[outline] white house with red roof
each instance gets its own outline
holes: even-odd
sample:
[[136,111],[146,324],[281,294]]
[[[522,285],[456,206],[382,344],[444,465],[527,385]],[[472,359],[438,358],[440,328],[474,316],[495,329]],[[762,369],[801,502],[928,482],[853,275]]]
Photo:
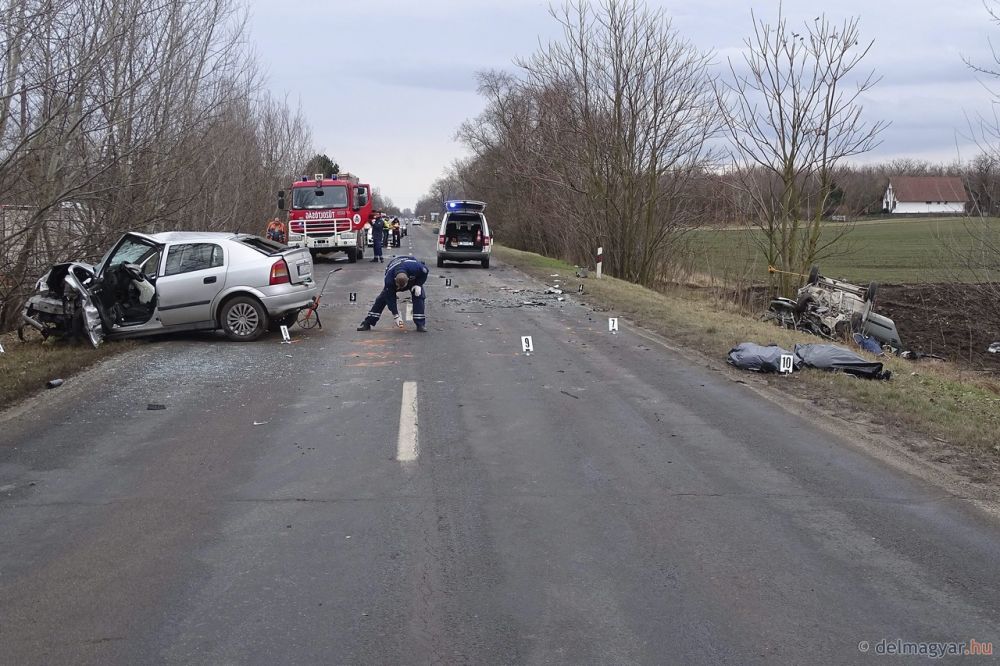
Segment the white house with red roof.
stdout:
[[960,177],[944,176],[891,176],[883,200],[883,209],[893,214],[964,214],[969,197]]

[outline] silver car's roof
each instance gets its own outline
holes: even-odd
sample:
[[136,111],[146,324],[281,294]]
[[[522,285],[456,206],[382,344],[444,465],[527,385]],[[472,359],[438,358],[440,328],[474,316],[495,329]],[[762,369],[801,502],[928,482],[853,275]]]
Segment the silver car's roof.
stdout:
[[174,231],[152,234],[146,234],[135,232],[130,234],[151,240],[157,243],[192,242],[203,241],[215,241],[238,238],[242,234],[235,234],[231,232],[184,231]]

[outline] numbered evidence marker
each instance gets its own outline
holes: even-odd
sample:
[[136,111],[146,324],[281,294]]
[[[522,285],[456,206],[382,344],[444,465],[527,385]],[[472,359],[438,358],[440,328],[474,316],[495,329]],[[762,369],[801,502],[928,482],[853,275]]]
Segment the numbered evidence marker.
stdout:
[[619,329],[618,322],[618,318],[609,318],[608,322],[609,330],[612,334],[617,334]]
[[357,301],[357,293],[355,292],[350,292],[349,297],[349,302],[354,303]]
[[523,352],[527,355],[530,355],[533,351],[533,344],[531,336],[522,336],[521,339]]
[[447,287],[451,287],[452,285],[452,279],[450,278],[446,278],[446,281],[445,286]]
[[781,354],[779,362],[779,371],[783,374],[791,374],[794,369],[794,356],[789,354]]
[[290,334],[287,325],[280,325],[280,329],[283,339],[282,344],[288,344],[291,342],[290,338]]

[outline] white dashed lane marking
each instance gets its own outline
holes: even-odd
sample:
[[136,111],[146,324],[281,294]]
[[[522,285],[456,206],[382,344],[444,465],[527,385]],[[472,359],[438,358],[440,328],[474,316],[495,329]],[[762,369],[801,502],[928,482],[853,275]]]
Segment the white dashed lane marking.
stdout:
[[418,455],[418,413],[417,382],[407,381],[403,383],[396,459],[400,462],[416,462]]

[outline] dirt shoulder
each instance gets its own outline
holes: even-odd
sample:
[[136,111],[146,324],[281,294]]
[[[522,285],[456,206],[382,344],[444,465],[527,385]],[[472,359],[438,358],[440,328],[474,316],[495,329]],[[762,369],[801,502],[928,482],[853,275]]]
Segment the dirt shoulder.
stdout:
[[598,311],[611,311],[636,323],[720,371],[730,373],[732,379],[753,386],[783,405],[828,416],[830,426],[845,434],[865,437],[906,454],[911,461],[928,463],[938,470],[946,469],[975,485],[996,489],[1000,477],[1000,386],[995,379],[944,361],[913,362],[897,358],[884,358],[885,367],[893,371],[893,380],[885,382],[856,379],[845,374],[806,370],[789,377],[764,376],[732,369],[724,364],[728,351],[739,342],[775,343],[789,350],[796,343],[816,343],[817,338],[744,316],[731,302],[712,297],[704,291],[679,288],[663,293],[605,276],[602,280],[574,278],[574,266],[545,257],[496,245],[497,258],[550,285],[552,273],[558,273],[571,294],[582,284],[585,290],[580,300]]
[[134,342],[105,342],[98,349],[94,349],[88,344],[75,344],[63,341],[53,340],[43,342],[35,334],[26,342],[21,342],[14,332],[0,335],[0,343],[5,351],[0,354],[0,409],[10,406],[46,388],[47,382],[54,379],[65,379],[107,357],[134,348]]

